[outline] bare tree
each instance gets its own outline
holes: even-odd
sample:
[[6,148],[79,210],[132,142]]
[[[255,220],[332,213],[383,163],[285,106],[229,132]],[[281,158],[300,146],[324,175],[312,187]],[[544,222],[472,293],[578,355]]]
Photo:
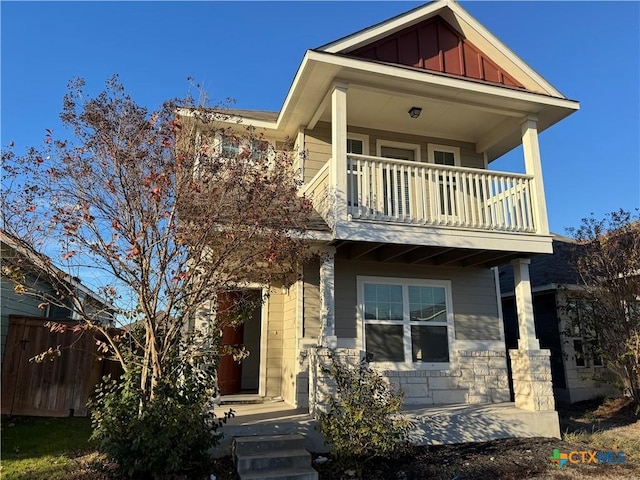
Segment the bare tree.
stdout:
[[581,333],[589,351],[603,362],[617,377],[636,403],[640,403],[640,224],[637,214],[621,210],[608,214],[600,220],[593,217],[583,219],[581,226],[572,232],[577,242],[570,260],[580,277],[583,287],[572,291],[567,308],[572,315],[569,328]]
[[[82,79],[71,82],[63,103],[62,122],[73,132],[72,139],[59,139],[48,129],[42,147],[17,156],[12,146],[3,153],[2,228],[47,255],[39,265],[57,286],[56,293],[27,292],[29,285],[21,285],[22,292],[40,295],[44,303],[71,305],[80,320],[78,330],[101,332],[103,354],[120,362],[125,371],[135,365],[141,368],[140,387],[151,400],[157,383],[168,375],[167,363],[185,330],[204,307],[214,305],[218,293],[238,289],[248,281],[266,284],[285,281],[307,254],[306,234],[310,203],[297,194],[291,155],[283,144],[277,149],[249,127],[225,128],[220,120],[229,119],[223,108],[195,108],[187,101],[167,101],[154,112],[134,102],[115,77],[108,81],[106,89],[94,97],[86,96]],[[81,277],[110,303],[119,307],[116,317],[123,326],[116,335],[82,301],[67,281],[69,277]],[[184,362],[202,354],[199,347],[193,345],[182,352]],[[12,262],[12,280],[20,285],[20,263]],[[134,344],[135,355],[124,355],[122,338]],[[131,324],[141,329],[141,335],[128,335]]]

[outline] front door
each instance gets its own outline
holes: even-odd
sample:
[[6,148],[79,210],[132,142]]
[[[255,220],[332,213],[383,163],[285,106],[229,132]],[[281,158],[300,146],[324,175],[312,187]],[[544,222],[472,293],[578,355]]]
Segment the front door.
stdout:
[[258,290],[238,292],[226,292],[218,296],[218,311],[223,323],[229,323],[236,304],[244,299],[256,302],[257,306],[243,324],[226,326],[223,330],[222,346],[231,346],[235,349],[242,349],[248,352],[248,356],[237,360],[230,354],[221,355],[218,371],[218,385],[221,395],[244,394],[257,394],[259,390],[260,350],[261,316],[261,309],[257,301],[262,293]]

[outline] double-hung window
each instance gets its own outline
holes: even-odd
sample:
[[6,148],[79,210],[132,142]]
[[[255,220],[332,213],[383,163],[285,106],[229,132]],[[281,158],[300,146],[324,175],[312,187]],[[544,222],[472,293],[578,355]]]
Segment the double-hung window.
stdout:
[[450,282],[415,279],[403,279],[380,277],[358,277],[358,291],[364,348],[371,357],[373,362],[384,362],[435,365],[449,363],[450,357],[450,345],[453,333],[453,318]]

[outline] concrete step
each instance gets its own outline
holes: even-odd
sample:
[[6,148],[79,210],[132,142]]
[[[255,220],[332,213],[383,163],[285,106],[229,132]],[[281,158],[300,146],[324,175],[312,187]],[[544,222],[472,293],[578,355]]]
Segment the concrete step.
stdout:
[[260,435],[239,437],[233,438],[233,456],[238,474],[242,480],[318,480],[318,473],[311,466],[312,455],[305,449],[305,437],[298,434],[289,435]]
[[257,454],[241,455],[236,455],[236,467],[239,474],[254,472],[265,472],[274,470],[293,469],[305,468],[311,466],[311,454],[307,451],[303,449],[289,450],[283,450]]
[[318,472],[310,467],[305,468],[280,470],[275,470],[267,472],[255,472],[240,475],[240,480],[318,480]]
[[236,437],[233,440],[233,457],[267,453],[272,452],[278,452],[284,450],[294,450],[305,449],[305,438],[301,435],[293,434],[287,435],[263,435]]

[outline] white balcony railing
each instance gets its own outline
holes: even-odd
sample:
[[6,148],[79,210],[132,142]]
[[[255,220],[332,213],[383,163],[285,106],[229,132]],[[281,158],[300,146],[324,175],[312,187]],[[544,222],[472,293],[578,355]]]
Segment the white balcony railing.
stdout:
[[387,221],[414,224],[453,226],[477,229],[525,232],[535,232],[531,199],[531,176],[475,169],[446,166],[360,155],[347,155],[347,191],[348,213],[352,219]]
[[[348,154],[347,159],[347,214],[350,219],[432,226],[449,226],[483,230],[532,233],[536,231],[534,221],[534,206],[532,202],[532,176],[476,169],[429,164],[363,155]],[[332,225],[334,221],[335,194],[330,173],[331,158],[300,192],[310,198],[319,214]]]

